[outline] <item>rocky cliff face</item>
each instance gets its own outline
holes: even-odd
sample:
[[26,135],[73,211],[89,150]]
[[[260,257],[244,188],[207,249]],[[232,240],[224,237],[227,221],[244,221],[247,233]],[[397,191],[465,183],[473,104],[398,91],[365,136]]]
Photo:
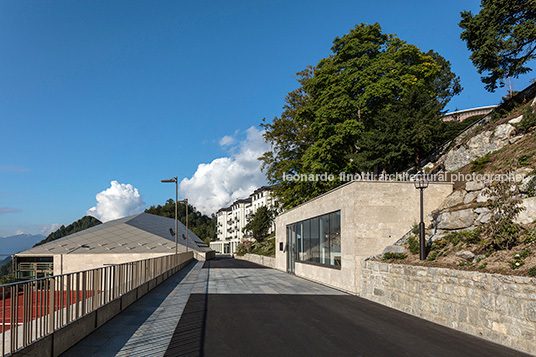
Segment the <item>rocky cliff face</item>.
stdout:
[[[489,183],[481,181],[468,181],[464,187],[453,192],[445,199],[441,205],[432,215],[429,219],[427,226],[429,236],[432,236],[432,240],[438,239],[452,231],[461,230],[468,230],[477,228],[479,225],[487,223],[491,218],[491,212],[486,206],[489,199],[486,188]],[[529,197],[529,193],[533,188],[536,177],[532,168],[521,168],[513,174],[523,179],[518,183],[524,209],[516,219],[517,223],[524,224],[529,224],[536,220],[536,197]]]
[[[489,153],[500,149],[521,139],[523,135],[518,133],[514,125],[522,121],[523,116],[521,115],[491,129],[484,131],[472,137],[468,140],[464,140],[465,133],[460,137],[455,140],[456,145],[450,150],[439,158],[436,163],[432,163],[428,165],[429,168],[438,166],[439,165],[443,167],[445,171],[452,172]],[[531,104],[533,107],[536,106],[536,98],[534,98]]]

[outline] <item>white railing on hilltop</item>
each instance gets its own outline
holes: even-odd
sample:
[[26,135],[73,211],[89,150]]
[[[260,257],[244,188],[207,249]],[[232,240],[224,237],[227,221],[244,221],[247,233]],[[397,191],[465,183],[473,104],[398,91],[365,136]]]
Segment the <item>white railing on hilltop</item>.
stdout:
[[0,343],[2,356],[8,355],[27,346],[72,322],[92,312],[114,300],[165,273],[178,268],[185,260],[184,254],[189,253],[183,253],[114,265],[83,271],[3,285],[0,286]]

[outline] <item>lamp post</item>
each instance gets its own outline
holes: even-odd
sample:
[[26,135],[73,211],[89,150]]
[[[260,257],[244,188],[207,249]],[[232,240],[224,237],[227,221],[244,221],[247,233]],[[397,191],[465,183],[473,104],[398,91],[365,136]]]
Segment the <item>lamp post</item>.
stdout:
[[420,253],[420,260],[426,260],[425,231],[423,208],[423,191],[429,186],[429,182],[425,174],[421,171],[414,177],[414,182],[415,188],[420,190],[420,216],[419,231]]
[[186,198],[178,202],[185,203],[186,207],[186,252],[188,252],[188,198]]
[[178,243],[177,238],[178,230],[177,232],[178,226],[178,201],[177,203],[178,197],[178,177],[176,177],[169,179],[165,180],[161,180],[162,183],[175,183],[176,189],[175,210],[175,249],[175,254],[178,254]]

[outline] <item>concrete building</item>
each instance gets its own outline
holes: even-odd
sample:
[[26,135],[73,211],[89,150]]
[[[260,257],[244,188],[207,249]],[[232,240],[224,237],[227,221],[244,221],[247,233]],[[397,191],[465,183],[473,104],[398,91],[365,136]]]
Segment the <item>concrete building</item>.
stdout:
[[[371,181],[365,182],[353,181],[315,198],[276,217],[276,268],[318,282],[354,293],[359,293],[362,260],[374,255],[381,254],[386,246],[393,244],[412,228],[413,224],[419,222],[420,204],[419,192],[412,182]],[[424,213],[428,214],[439,206],[452,191],[452,183],[431,183],[424,193]]]
[[468,109],[451,112],[445,114],[442,118],[443,121],[462,121],[472,116],[477,115],[484,115],[488,114],[498,106],[496,104],[491,106],[487,106]]
[[[17,279],[29,279],[68,273],[110,265],[162,256],[175,253],[175,238],[170,234],[170,229],[175,229],[175,223],[174,219],[144,213],[107,222],[51,242],[40,245],[14,255],[14,263]],[[199,260],[211,259],[216,253],[211,249],[197,236],[189,230],[188,235],[188,249],[194,252],[194,257]],[[186,227],[178,222],[178,252],[186,252]]]
[[[220,209],[217,213],[217,237],[216,241],[211,242],[210,247],[216,251],[225,254],[235,254],[238,245],[245,239],[250,239],[244,235],[243,229],[260,207],[265,206],[271,208],[276,206],[276,199],[273,193],[272,187],[267,186],[263,186],[252,193],[248,198],[242,199],[236,201],[228,207]],[[275,224],[271,229],[269,233],[272,233],[275,228]]]

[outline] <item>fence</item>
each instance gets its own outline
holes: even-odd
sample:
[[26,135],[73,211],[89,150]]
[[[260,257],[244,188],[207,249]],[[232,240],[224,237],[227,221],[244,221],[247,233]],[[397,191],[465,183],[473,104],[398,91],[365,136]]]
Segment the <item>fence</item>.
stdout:
[[0,316],[1,320],[0,333],[0,340],[2,356],[9,355],[58,330],[76,320],[90,313],[164,274],[177,272],[183,264],[191,259],[191,253],[182,253],[155,258],[131,262],[78,272],[15,283],[0,286]]

